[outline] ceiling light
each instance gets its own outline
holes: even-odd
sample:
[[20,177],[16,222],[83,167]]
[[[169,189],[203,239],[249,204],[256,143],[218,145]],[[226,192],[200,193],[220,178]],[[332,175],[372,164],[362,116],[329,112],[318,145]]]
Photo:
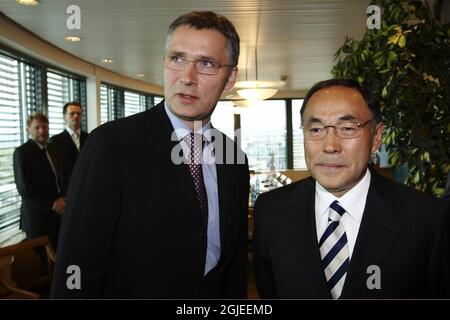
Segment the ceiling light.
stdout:
[[262,88],[246,88],[248,89],[243,89],[237,90],[238,94],[245,99],[250,100],[264,100],[268,99],[272,97],[276,94],[278,90],[277,89],[269,88],[266,89]]
[[236,107],[240,107],[247,108],[252,106],[253,102],[248,100],[234,100],[236,101],[232,101],[234,106]]
[[[235,87],[238,88],[237,93],[243,98],[249,100],[263,100],[268,99],[272,97],[276,94],[278,90],[277,88],[285,84],[285,81],[259,81],[258,78],[257,50],[257,44],[255,44],[255,71],[256,81],[247,81],[247,72],[246,75],[246,81],[241,81],[236,83]],[[246,67],[246,72],[248,69],[248,58],[247,60]]]
[[111,63],[115,62],[111,59],[109,58],[106,58],[102,59],[102,62],[107,63]]
[[79,42],[81,41],[81,37],[73,35],[69,35],[71,36],[66,36],[65,39],[66,40],[70,42]]
[[17,3],[22,5],[26,5],[33,6],[37,5],[41,2],[38,0],[16,0]]
[[136,74],[136,76],[140,78],[146,77],[145,76],[145,74],[141,73]]

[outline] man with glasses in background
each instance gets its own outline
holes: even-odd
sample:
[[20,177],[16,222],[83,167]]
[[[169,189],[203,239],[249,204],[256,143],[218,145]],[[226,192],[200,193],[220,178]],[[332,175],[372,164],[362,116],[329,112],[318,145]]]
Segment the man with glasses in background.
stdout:
[[[103,125],[91,133],[73,173],[66,211],[64,215],[51,296],[57,298],[246,298],[247,220],[249,181],[248,165],[245,156],[235,143],[221,134],[213,134],[210,117],[223,91],[231,89],[236,81],[239,52],[239,37],[229,19],[211,12],[191,12],[178,18],[170,25],[166,43],[164,62],[164,80],[165,100],[150,110]],[[205,163],[203,145],[209,146],[220,140],[225,141],[226,152],[244,160],[227,162],[217,152]],[[188,162],[178,163],[180,153],[187,158]]]
[[261,195],[256,201],[255,209],[254,251],[256,284],[261,298],[305,298],[328,299],[363,298],[417,298],[450,297],[450,220],[448,204],[431,196],[387,179],[368,167],[370,155],[380,147],[383,128],[379,103],[370,91],[351,80],[332,79],[318,83],[312,87],[305,97],[301,112],[306,162],[312,177]]
[[21,197],[21,213],[20,228],[25,231],[27,240],[43,236],[48,236],[53,248],[57,249],[57,243],[60,225],[60,217],[63,213],[65,208],[65,198],[67,187],[67,178],[64,173],[64,168],[62,158],[56,146],[48,142],[49,130],[49,124],[48,119],[43,113],[34,113],[28,116],[26,123],[27,127],[27,131],[30,137],[28,141],[15,149],[13,156],[14,177],[17,189]]
[[65,170],[67,171],[67,175],[69,180],[79,154],[88,136],[87,132],[81,130],[82,114],[82,108],[80,102],[73,101],[65,104],[63,108],[63,114],[66,125],[66,127],[64,131],[50,138],[50,142],[57,146],[63,158]]

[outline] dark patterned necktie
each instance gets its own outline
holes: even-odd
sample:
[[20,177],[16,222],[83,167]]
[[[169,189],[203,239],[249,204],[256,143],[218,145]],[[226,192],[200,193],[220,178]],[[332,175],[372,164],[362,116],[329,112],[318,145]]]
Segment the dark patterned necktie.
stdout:
[[202,167],[202,134],[195,134],[191,132],[189,136],[190,153],[189,158],[188,164],[190,171],[193,180],[196,193],[199,203],[202,215],[205,225],[207,225],[208,221],[208,202],[206,190],[203,176]]
[[56,169],[55,168],[52,160],[47,148],[45,146],[41,151],[47,159],[49,163],[53,173],[55,177],[56,184],[58,192],[59,194],[61,191],[60,185]]

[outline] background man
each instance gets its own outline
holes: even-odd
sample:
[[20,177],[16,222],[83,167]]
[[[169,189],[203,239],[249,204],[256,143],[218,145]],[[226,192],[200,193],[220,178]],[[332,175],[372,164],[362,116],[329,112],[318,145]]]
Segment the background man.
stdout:
[[47,143],[49,134],[48,121],[47,117],[41,113],[34,113],[29,116],[27,120],[27,131],[31,138],[25,143],[20,146],[14,151],[13,160],[14,172],[17,189],[22,198],[21,207],[21,227],[26,233],[26,238],[30,239],[45,235],[48,236],[54,248],[56,249],[59,229],[59,216],[63,213],[65,205],[65,201],[63,197],[65,194],[67,181],[64,175],[64,169],[61,157],[56,147],[50,143]]
[[[207,144],[212,143],[210,117],[223,91],[232,88],[236,80],[239,51],[239,38],[232,24],[224,17],[211,12],[193,12],[177,18],[169,28],[165,51],[164,63],[165,101],[145,112],[103,125],[92,132],[79,158],[73,177],[61,234],[61,244],[57,254],[57,263],[54,276],[52,297],[60,298],[245,298],[246,293],[247,212],[249,181],[247,164],[224,164],[220,162],[193,164],[175,164],[172,152],[180,143],[190,156],[201,154],[192,139],[195,120],[200,124],[195,133]],[[69,265],[78,265],[81,271],[81,289],[68,290],[66,283],[69,276],[66,272]],[[237,149],[237,145],[226,138],[232,149]]]
[[256,284],[262,298],[405,298],[450,297],[450,252],[449,215],[447,203],[436,199],[431,196],[385,178],[368,168],[369,155],[380,147],[383,128],[379,106],[375,97],[355,81],[335,79],[317,83],[306,95],[301,111],[306,161],[312,177],[260,196],[256,201],[254,243]]
[[70,178],[72,171],[78,157],[78,155],[88,136],[88,133],[81,130],[82,112],[82,108],[80,103],[74,101],[65,104],[63,108],[63,114],[66,125],[66,129],[62,132],[50,138],[50,142],[55,144],[58,148],[63,158],[64,164],[68,177]]

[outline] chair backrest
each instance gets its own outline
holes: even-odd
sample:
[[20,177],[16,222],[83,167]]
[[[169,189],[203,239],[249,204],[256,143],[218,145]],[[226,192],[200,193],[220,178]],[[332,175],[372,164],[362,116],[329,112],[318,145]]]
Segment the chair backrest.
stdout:
[[38,288],[45,286],[50,286],[55,259],[55,253],[47,236],[37,238],[21,242],[20,243],[0,248],[0,261],[2,261],[2,267],[0,271],[0,278],[22,290],[34,291]]

